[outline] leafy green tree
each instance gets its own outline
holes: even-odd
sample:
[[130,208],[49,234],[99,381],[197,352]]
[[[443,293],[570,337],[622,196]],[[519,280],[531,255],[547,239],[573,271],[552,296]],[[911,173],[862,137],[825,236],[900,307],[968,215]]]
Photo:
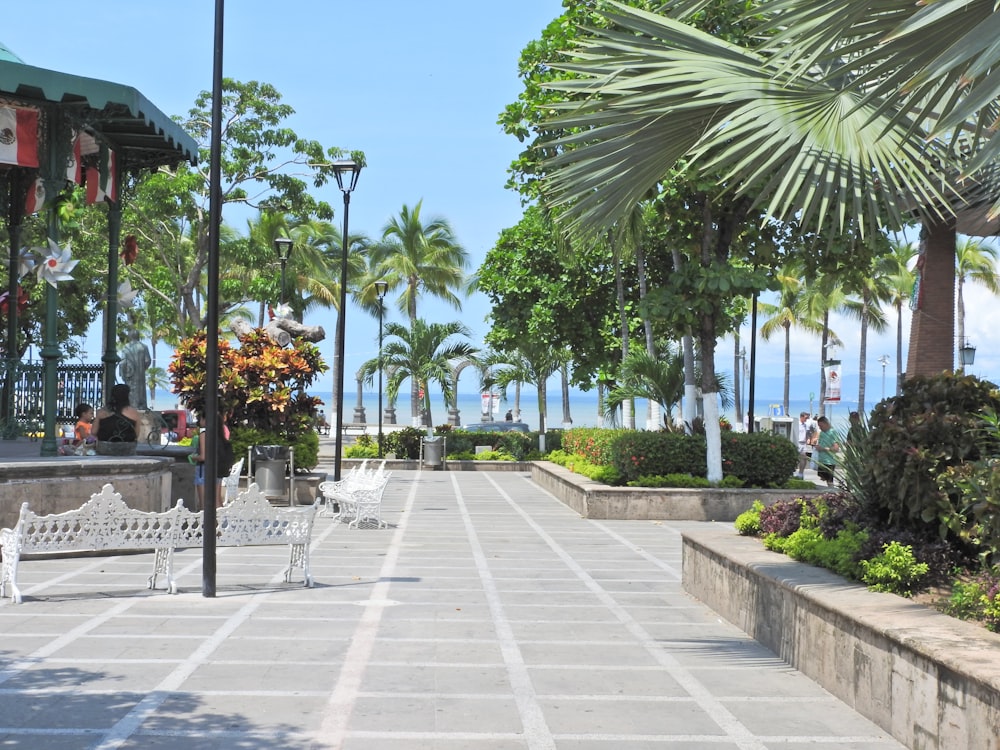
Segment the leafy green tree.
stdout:
[[[547,111],[563,110],[564,116],[531,122],[542,140],[543,160],[532,163],[533,177],[541,177],[541,193],[548,208],[559,211],[559,222],[579,241],[594,241],[613,226],[621,238],[626,234],[629,219],[645,199],[654,198],[660,203],[659,217],[672,225],[677,254],[670,275],[643,298],[642,313],[681,334],[695,337],[703,367],[701,383],[708,435],[708,477],[714,482],[722,479],[721,449],[714,361],[717,337],[733,328],[735,311],[730,300],[768,288],[767,270],[781,263],[781,237],[789,227],[763,220],[755,204],[754,180],[739,182],[720,169],[703,178],[681,161],[684,149],[672,159],[661,158],[664,152],[674,153],[673,136],[690,143],[694,121],[685,115],[670,118],[679,131],[666,139],[648,137],[644,130],[654,125],[662,129],[661,117],[642,104],[651,100],[649,87],[656,88],[633,64],[645,43],[643,36],[655,15],[618,5],[620,13],[595,12],[588,3],[573,3],[571,9],[598,18],[582,35],[566,32],[564,54],[551,65],[562,77],[548,76],[542,67],[537,85],[560,95],[546,100]],[[721,2],[698,20],[714,34],[728,38],[746,34],[738,11]],[[573,41],[586,51],[574,60]]]
[[580,385],[589,383],[598,370],[618,360],[616,353],[616,303],[614,291],[614,270],[610,255],[602,245],[585,246],[571,252],[559,246],[558,237],[548,217],[538,207],[530,206],[516,226],[503,230],[478,271],[477,288],[488,297],[492,306],[490,316],[491,328],[486,338],[491,347],[502,353],[514,351],[521,342],[544,342],[554,349],[568,349],[573,352],[573,381]]
[[[334,215],[330,205],[315,200],[308,191],[323,186],[333,175],[332,162],[343,155],[339,148],[325,148],[318,142],[301,137],[285,124],[295,111],[272,85],[256,81],[242,82],[229,78],[223,81],[223,121],[220,188],[224,205],[242,205],[260,209],[263,213],[330,220]],[[139,180],[133,201],[125,206],[123,231],[144,237],[142,245],[154,251],[142,253],[131,273],[142,278],[149,287],[159,289],[166,299],[177,300],[178,326],[181,331],[201,328],[204,314],[199,295],[208,258],[209,212],[209,145],[211,125],[211,92],[204,91],[197,97],[184,126],[202,147],[198,168],[183,164],[174,172],[161,171]],[[229,270],[238,265],[259,267],[274,260],[273,246],[234,241],[220,252],[226,256],[222,268]],[[227,273],[220,286],[221,305],[243,304],[248,298],[245,280]]]
[[[422,412],[425,425],[432,425],[429,386],[435,382],[441,388],[446,408],[453,403],[452,382],[452,372],[454,365],[461,361],[473,359],[477,351],[470,343],[459,339],[470,337],[470,330],[461,323],[427,323],[419,317],[409,327],[392,321],[385,326],[386,339],[382,351],[383,369],[388,373],[387,392],[390,403],[394,402],[403,383],[409,379],[414,386],[420,402],[418,415]],[[368,377],[378,370],[379,359],[375,358],[362,365],[362,372]],[[418,396],[422,389],[423,397]]]
[[527,340],[522,340],[506,350],[502,350],[495,353],[496,364],[493,369],[493,378],[502,389],[512,382],[532,384],[536,386],[537,391],[539,415],[539,431],[544,430],[546,426],[547,408],[547,380],[560,369],[567,356],[564,350],[555,349],[546,343]]

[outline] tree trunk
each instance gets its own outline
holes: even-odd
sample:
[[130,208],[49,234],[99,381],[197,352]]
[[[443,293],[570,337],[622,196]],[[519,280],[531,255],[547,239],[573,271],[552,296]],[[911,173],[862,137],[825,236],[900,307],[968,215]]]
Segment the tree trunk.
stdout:
[[956,321],[957,333],[956,340],[959,348],[964,347],[966,342],[964,320],[965,322],[965,310],[963,289],[964,287],[964,276],[958,273],[957,284],[957,306]]
[[902,302],[897,305],[897,330],[896,353],[896,375],[894,393],[896,396],[900,395],[900,386],[903,378],[902,361],[903,320],[902,315]]
[[562,428],[567,429],[572,428],[572,420],[570,410],[569,385],[568,374],[568,367],[565,363],[560,366],[560,370],[562,397]]
[[869,307],[871,304],[871,293],[866,289],[863,294],[863,305],[861,313],[861,321],[859,351],[859,381],[858,410],[859,414],[865,414],[866,380],[867,340],[869,317]]
[[790,322],[786,321],[781,324],[784,329],[785,338],[784,357],[784,378],[783,401],[784,416],[791,416],[790,408]]
[[826,384],[825,368],[827,360],[827,354],[829,342],[829,310],[824,312],[821,346],[820,379],[819,404],[819,416],[825,416]]
[[[644,252],[641,246],[636,248],[636,257],[640,303],[646,296],[648,287]],[[651,431],[659,429],[661,406],[655,399],[649,399],[647,403],[647,410],[646,429]],[[647,353],[651,359],[656,359],[656,354],[652,321],[647,315],[643,315],[643,323]]]
[[917,305],[913,312],[910,330],[910,342],[906,372],[906,377],[929,376],[952,371],[954,363],[955,321],[955,273],[956,231],[952,223],[942,224],[927,216],[922,227],[917,265],[919,286],[917,296]]
[[547,398],[546,383],[546,378],[538,377],[537,392],[539,412],[539,432],[545,432],[546,428],[546,402]]
[[742,392],[741,376],[742,376],[739,327],[734,332],[734,378],[733,382],[734,388],[735,412],[736,422],[734,429],[740,429],[743,423]]
[[[684,396],[682,404],[682,420],[685,426],[685,431],[690,432],[690,427],[694,422],[696,415],[697,386],[694,363],[694,348],[693,337],[687,332],[682,335],[681,341],[684,370]],[[683,257],[678,249],[671,249],[675,269],[681,269],[683,265]]]
[[[625,303],[624,286],[620,263],[615,263],[615,280],[621,327],[621,350],[623,363],[628,355],[629,347],[629,336],[628,321]],[[632,400],[628,399],[622,402],[622,424],[625,429],[635,429],[635,424]]]

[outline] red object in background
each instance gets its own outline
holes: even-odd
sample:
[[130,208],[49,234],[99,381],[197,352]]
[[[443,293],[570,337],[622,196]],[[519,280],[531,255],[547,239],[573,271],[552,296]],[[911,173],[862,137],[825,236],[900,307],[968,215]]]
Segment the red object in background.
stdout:
[[123,249],[121,253],[121,257],[126,266],[132,265],[136,261],[138,253],[138,246],[136,237],[130,234],[126,236],[123,245]]
[[197,423],[192,414],[186,410],[163,410],[160,413],[170,430],[176,433],[178,438],[189,437],[193,437],[197,429]]
[[[22,314],[29,304],[30,300],[22,287],[18,286],[17,297],[17,313]],[[8,310],[8,305],[9,293],[5,292],[0,295],[0,313],[7,314]]]

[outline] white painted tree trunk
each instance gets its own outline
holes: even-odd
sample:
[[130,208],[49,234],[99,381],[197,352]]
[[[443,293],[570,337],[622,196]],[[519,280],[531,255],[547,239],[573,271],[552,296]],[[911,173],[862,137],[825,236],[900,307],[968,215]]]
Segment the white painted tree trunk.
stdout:
[[719,419],[718,392],[703,393],[704,422],[706,432],[707,454],[707,478],[709,482],[716,484],[722,481],[721,432]]

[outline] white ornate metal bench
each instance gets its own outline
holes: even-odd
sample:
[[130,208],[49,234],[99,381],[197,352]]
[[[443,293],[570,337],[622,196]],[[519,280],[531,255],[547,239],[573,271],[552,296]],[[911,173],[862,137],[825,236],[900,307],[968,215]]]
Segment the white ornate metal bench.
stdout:
[[6,587],[10,586],[12,600],[20,604],[22,597],[16,581],[21,555],[70,552],[151,550],[155,551],[153,570],[148,582],[149,588],[155,588],[157,576],[166,575],[168,591],[176,590],[172,575],[173,541],[184,514],[190,514],[179,501],[175,507],[163,512],[148,512],[129,508],[111,484],[105,484],[100,492],[95,494],[79,508],[59,514],[39,515],[31,511],[27,502],[22,504],[18,522],[14,529],[0,529],[0,553],[3,559],[0,565],[0,598],[6,597]]
[[[166,591],[176,593],[177,589],[173,574],[174,549],[202,546],[203,514],[185,509],[181,501],[165,512],[148,512],[129,508],[109,483],[78,509],[59,514],[37,515],[24,502],[16,528],[0,530],[0,598],[5,597],[8,584],[13,602],[20,603],[23,599],[16,580],[22,555],[92,551],[154,551],[153,571],[148,580],[149,589],[156,588],[157,578],[162,574],[166,579]],[[217,511],[216,546],[236,546],[289,544],[289,564],[285,571],[285,580],[290,582],[293,569],[301,567],[306,587],[314,585],[309,568],[309,544],[316,510],[314,506],[287,509],[272,507],[255,483]]]
[[[317,509],[315,505],[286,508],[277,508],[272,505],[256,483],[251,483],[249,487],[217,510],[216,547],[289,544],[289,562],[284,574],[284,581],[291,582],[292,571],[296,568],[302,569],[305,587],[313,587],[309,563],[309,545]],[[185,510],[184,522],[178,525],[177,548],[202,546],[203,514]]]
[[339,511],[336,515],[337,520],[347,522],[348,527],[358,528],[363,524],[374,525],[377,529],[387,525],[381,518],[381,501],[392,472],[384,472],[384,460],[377,470],[367,470],[365,461],[360,468],[355,468],[339,481],[329,481],[321,483],[318,488],[325,500],[324,514],[331,514],[330,508],[335,502],[339,507]]

